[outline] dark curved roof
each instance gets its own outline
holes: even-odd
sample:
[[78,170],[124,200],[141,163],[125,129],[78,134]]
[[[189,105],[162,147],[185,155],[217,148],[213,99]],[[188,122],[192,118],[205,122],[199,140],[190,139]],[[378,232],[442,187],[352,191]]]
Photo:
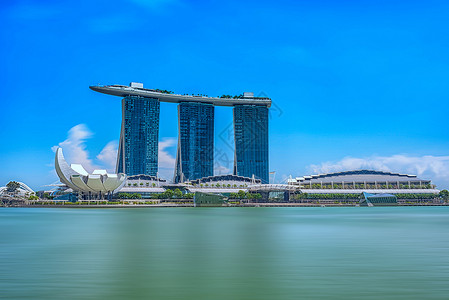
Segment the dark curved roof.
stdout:
[[164,179],[159,178],[159,180],[156,176],[142,174],[129,176],[128,175],[127,180],[146,180],[153,181],[166,182],[166,180]]
[[346,175],[378,175],[395,176],[412,178],[416,178],[417,176],[416,175],[412,175],[396,173],[382,171],[368,170],[354,170],[352,171],[346,171],[331,173],[326,174],[312,175],[313,177],[317,178],[332,177]]
[[402,174],[382,171],[368,170],[353,170],[351,171],[347,171],[324,174],[313,175],[301,177],[296,178],[297,181],[302,182],[312,183],[341,182],[386,182],[384,181],[393,182],[397,182],[395,181],[404,182],[420,182],[426,183],[431,181],[419,179],[416,175]]
[[191,183],[193,183],[197,184],[201,182],[201,183],[225,181],[230,181],[245,182],[250,183],[254,182],[260,184],[262,180],[258,179],[254,179],[254,181],[252,178],[235,175],[230,174],[228,175],[221,175],[205,177],[199,179],[193,180],[191,180]]

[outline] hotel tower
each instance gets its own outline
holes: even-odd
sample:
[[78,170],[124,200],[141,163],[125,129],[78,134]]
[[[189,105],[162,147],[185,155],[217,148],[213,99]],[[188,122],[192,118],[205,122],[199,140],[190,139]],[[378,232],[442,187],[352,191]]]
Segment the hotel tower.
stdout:
[[271,105],[271,99],[264,97],[254,97],[253,93],[245,93],[241,96],[235,97],[214,97],[179,95],[166,91],[154,89],[145,89],[141,83],[131,83],[130,86],[117,85],[99,86],[89,86],[92,90],[106,94],[122,97],[122,120],[117,161],[117,172],[126,174],[130,176],[142,174],[156,176],[158,171],[158,149],[160,106],[160,102],[169,102],[178,104],[178,141],[174,177],[174,182],[185,182],[213,175],[214,159],[214,106],[220,106],[233,107],[234,135],[235,145],[233,174],[246,177],[254,177],[267,184],[269,179],[268,126],[268,110]]

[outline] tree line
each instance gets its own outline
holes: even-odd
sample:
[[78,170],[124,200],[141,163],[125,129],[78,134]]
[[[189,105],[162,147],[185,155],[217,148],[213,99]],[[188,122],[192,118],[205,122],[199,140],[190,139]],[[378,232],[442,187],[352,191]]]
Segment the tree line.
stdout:
[[[162,193],[156,193],[150,194],[150,198],[153,199],[193,199],[195,194],[191,193],[182,193],[182,192],[178,187],[174,190],[168,189]],[[118,199],[141,199],[143,195],[136,193],[120,193],[116,195]]]
[[238,193],[230,193],[229,198],[232,199],[252,199],[257,200],[262,198],[262,195],[259,193],[254,193],[244,192],[243,190],[239,190]]

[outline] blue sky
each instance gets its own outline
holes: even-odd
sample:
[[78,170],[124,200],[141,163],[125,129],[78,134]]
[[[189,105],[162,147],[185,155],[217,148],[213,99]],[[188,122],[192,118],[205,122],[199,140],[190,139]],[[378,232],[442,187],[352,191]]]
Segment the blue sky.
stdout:
[[[449,108],[449,1],[192,1],[174,0],[80,1],[63,3],[59,1],[2,1],[0,37],[4,46],[0,48],[2,116],[0,120],[0,186],[11,180],[23,181],[37,190],[58,180],[53,168],[54,146],[62,145],[68,162],[113,169],[115,149],[119,135],[121,115],[119,98],[95,93],[87,88],[94,84],[127,84],[131,81],[143,82],[145,87],[166,89],[181,93],[198,93],[210,95],[237,94],[247,91],[267,94],[275,102],[270,121],[270,169],[276,172],[276,182],[290,176],[364,168],[416,174],[431,179],[441,188],[449,188],[449,136],[447,123]],[[177,137],[176,104],[161,103],[160,156],[161,174],[169,179],[172,175]],[[216,108],[216,173],[223,173],[232,168],[233,155],[226,132],[232,121],[232,111],[228,108]]]

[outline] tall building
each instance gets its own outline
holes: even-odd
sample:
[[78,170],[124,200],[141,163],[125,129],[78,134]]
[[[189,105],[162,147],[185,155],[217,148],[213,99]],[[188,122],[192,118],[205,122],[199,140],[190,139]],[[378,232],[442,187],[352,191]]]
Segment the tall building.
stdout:
[[178,144],[174,180],[175,183],[182,182],[189,180],[193,180],[213,175],[214,158],[214,105],[207,103],[187,102],[183,102],[178,105],[178,126],[179,130],[178,139]]
[[159,124],[160,104],[159,99],[136,96],[126,96],[122,101],[122,122],[117,162],[117,173],[125,173],[130,176],[141,174],[156,176],[158,169],[158,142]]
[[160,102],[178,103],[178,110],[179,136],[174,178],[174,182],[181,182],[213,176],[214,158],[214,106],[233,107],[234,117],[235,150],[234,173],[236,175],[261,179],[263,183],[268,183],[268,110],[271,105],[271,99],[266,97],[254,97],[254,93],[244,93],[243,95],[214,97],[175,94],[170,91],[164,90],[143,88],[143,84],[133,82],[128,86],[121,85],[89,86],[92,90],[106,94],[122,97],[122,113],[123,117],[117,162],[117,172],[131,176],[140,174],[157,176],[159,116],[159,110]]
[[234,116],[235,149],[234,168],[234,175],[249,177],[254,177],[262,180],[262,183],[269,183],[269,177],[268,134],[268,107],[256,105],[236,105],[233,110]]

